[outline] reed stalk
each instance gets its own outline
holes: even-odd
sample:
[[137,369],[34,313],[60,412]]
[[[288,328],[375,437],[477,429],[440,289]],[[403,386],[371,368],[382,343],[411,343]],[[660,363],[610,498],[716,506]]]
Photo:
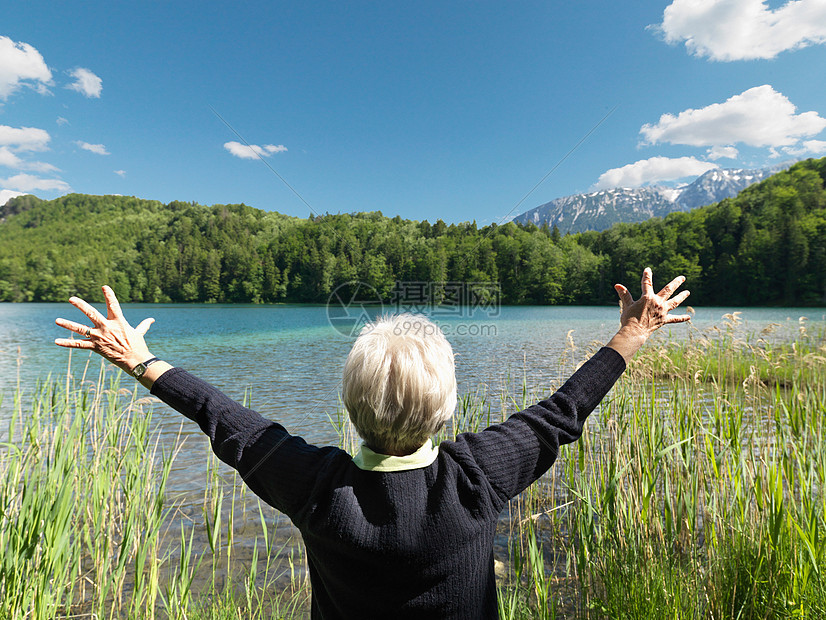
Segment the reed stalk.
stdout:
[[[118,373],[101,366],[95,380],[87,380],[88,364],[78,382],[74,377],[40,382],[30,395],[17,390],[0,451],[0,618],[8,619],[206,617],[291,617],[306,606],[308,587],[297,579],[287,588],[275,588],[284,575],[281,550],[274,543],[275,522],[257,514],[264,553],[260,558],[256,541],[252,562],[236,562],[232,556],[236,501],[244,491],[238,479],[227,484],[219,474],[211,476],[205,493],[203,521],[176,527],[178,507],[166,494],[180,437],[172,448],[162,445],[153,425],[151,399],[139,397],[138,388],[123,389]],[[205,527],[209,545],[196,543]],[[211,471],[217,471],[217,459],[210,457]],[[222,511],[226,497],[230,506]]]
[[[499,525],[496,552],[501,618],[704,618],[711,619],[826,618],[826,331],[803,320],[785,331],[777,326],[752,334],[736,312],[710,331],[689,330],[688,337],[649,342],[592,417],[580,442],[564,448],[551,471],[510,504]],[[184,519],[178,500],[167,495],[177,448],[162,445],[153,426],[153,408],[133,390],[121,387],[118,374],[86,365],[79,378],[42,381],[32,394],[15,391],[0,458],[0,618],[96,617],[101,618],[300,618],[308,616],[309,583],[303,549],[269,508],[251,504],[241,480],[210,454],[202,497]],[[499,395],[486,387],[461,397],[454,421],[439,438],[479,430],[549,394],[556,386],[530,391],[526,377],[510,381]],[[556,376],[565,377],[598,346],[577,346],[571,333]],[[340,406],[330,417],[343,447],[354,452],[359,442]]]

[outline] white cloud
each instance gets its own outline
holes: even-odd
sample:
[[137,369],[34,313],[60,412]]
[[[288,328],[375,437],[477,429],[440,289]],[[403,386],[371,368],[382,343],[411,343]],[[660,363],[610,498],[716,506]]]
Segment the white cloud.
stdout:
[[48,149],[47,145],[50,139],[50,135],[45,130],[31,127],[24,127],[16,128],[4,125],[0,125],[0,146],[6,146],[15,151],[44,151]]
[[54,190],[63,192],[67,192],[71,189],[69,185],[60,179],[46,179],[27,174],[21,173],[5,179],[0,179],[0,185],[10,188],[10,189],[26,193],[36,190],[50,191]]
[[826,3],[822,0],[792,0],[772,11],[764,0],[675,0],[664,11],[662,24],[657,27],[667,43],[677,44],[684,42],[689,52],[697,56],[723,61],[773,58],[784,51],[826,42]]
[[265,146],[251,145],[248,146],[234,141],[223,144],[224,148],[236,157],[247,159],[256,159],[259,157],[267,157],[274,153],[286,152],[288,149],[283,145],[263,145]]
[[16,169],[20,169],[23,163],[23,161],[7,147],[5,146],[0,147],[0,166]]
[[21,158],[8,146],[0,146],[0,166],[18,170],[29,170],[39,172],[57,172],[60,170],[55,166],[48,163],[37,161],[27,161]]
[[[826,154],[826,141],[822,140],[809,140],[801,143],[800,145],[792,147],[784,147],[782,150],[783,154],[796,157],[801,157],[809,155],[822,155]],[[781,156],[779,152],[774,155],[777,157]]]
[[655,125],[645,124],[640,131],[646,144],[668,143],[695,146],[725,146],[740,143],[758,147],[767,146],[773,147],[794,145],[802,138],[815,135],[826,128],[826,120],[813,111],[795,114],[796,108],[787,97],[776,91],[768,84],[752,88],[721,103],[712,104],[704,108],[686,110],[676,115],[664,114]]
[[7,146],[0,146],[0,165],[9,168],[17,170],[29,170],[39,172],[57,172],[60,170],[51,164],[38,161],[27,161],[20,158]]
[[59,168],[51,164],[45,162],[35,161],[30,162],[25,162],[21,169],[34,171],[44,173],[49,173],[58,172],[61,170]]
[[707,151],[708,159],[715,160],[723,158],[734,159],[738,157],[739,153],[738,149],[732,146],[723,146],[715,145]]
[[698,176],[711,169],[718,168],[716,164],[701,161],[691,157],[670,158],[666,157],[655,157],[643,160],[618,168],[611,169],[602,174],[596,183],[592,186],[591,191],[621,187],[638,187],[650,183],[662,181],[670,181],[691,176]]
[[2,189],[0,192],[0,206],[4,205],[11,199],[18,196],[26,194],[23,192],[14,191],[12,190]]
[[5,36],[0,36],[0,99],[6,99],[23,85],[27,85],[42,93],[48,92],[46,87],[51,83],[52,75],[41,54],[33,47],[26,43],[17,43]]
[[126,176],[126,171],[124,170],[115,170],[114,173],[123,178]]
[[80,148],[99,155],[108,155],[110,154],[106,149],[105,145],[101,144],[92,144],[79,140],[75,142]]
[[102,79],[88,69],[84,68],[78,68],[69,73],[76,81],[68,85],[67,88],[74,90],[90,98],[99,98],[102,91]]
[[803,146],[808,149],[808,151],[814,154],[819,154],[826,153],[826,141],[822,140],[811,140],[803,142]]
[[69,124],[69,120],[64,117],[61,116],[56,119],[56,123],[60,126],[66,125]]

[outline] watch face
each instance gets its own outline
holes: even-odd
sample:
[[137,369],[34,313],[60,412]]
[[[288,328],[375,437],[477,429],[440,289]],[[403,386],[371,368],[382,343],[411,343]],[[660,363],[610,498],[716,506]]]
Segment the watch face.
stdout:
[[146,370],[146,366],[142,363],[140,363],[133,369],[132,373],[136,378],[140,378],[144,374]]

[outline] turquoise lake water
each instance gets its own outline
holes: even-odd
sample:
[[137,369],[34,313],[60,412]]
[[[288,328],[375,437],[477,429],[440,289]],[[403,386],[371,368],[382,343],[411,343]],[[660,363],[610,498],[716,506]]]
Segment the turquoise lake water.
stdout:
[[[353,339],[325,306],[286,305],[126,304],[123,311],[133,325],[149,315],[157,319],[146,337],[153,354],[189,370],[240,400],[247,392],[252,407],[285,425],[290,431],[316,443],[337,443],[337,434],[329,420],[339,408],[338,398],[341,370]],[[581,360],[583,346],[606,342],[618,327],[618,308],[613,307],[507,307],[472,313],[454,309],[437,309],[432,313],[454,346],[460,394],[483,390],[495,400],[507,384],[521,391],[523,377],[528,389],[543,395],[564,380],[557,360],[566,346],[569,329]],[[18,381],[24,393],[31,391],[36,382],[50,375],[64,378],[69,364],[69,351],[52,343],[65,332],[53,324],[56,316],[84,322],[84,315],[67,304],[0,304],[0,390],[5,396],[0,406],[0,430],[6,425]],[[155,404],[155,426],[165,444],[183,443],[173,470],[170,493],[177,498],[200,494],[204,483],[204,462],[209,447],[197,426],[162,404]],[[723,315],[741,310],[743,322],[736,328],[745,338],[772,323],[779,324],[772,337],[782,338],[798,331],[800,317],[807,317],[809,329],[822,329],[826,322],[826,308],[696,308],[691,328],[680,324],[661,331],[683,338],[690,329],[704,331],[723,324]],[[87,377],[95,380],[100,368],[100,357],[74,350],[70,367],[79,379],[88,363]],[[134,386],[130,378],[123,376],[122,386]]]
[[[210,381],[237,399],[249,391],[253,406],[290,427],[295,423],[314,440],[329,436],[327,414],[336,409],[342,365],[353,340],[324,306],[290,305],[125,304],[123,313],[134,325],[149,315],[156,319],[146,338],[153,353]],[[557,359],[566,344],[568,330],[577,347],[608,340],[619,325],[617,307],[517,307],[473,312],[473,317],[448,308],[429,312],[431,317],[442,327],[454,347],[460,393],[476,391],[479,385],[496,392],[504,381],[526,379],[529,387],[537,389],[557,381]],[[54,346],[53,340],[68,333],[53,324],[57,316],[88,323],[85,316],[68,304],[0,304],[0,391],[9,399],[19,380],[26,390],[48,375],[65,376],[69,362],[69,350]],[[696,308],[691,328],[703,331],[722,323],[724,314],[740,311],[743,322],[737,329],[745,334],[758,332],[769,323],[781,324],[774,337],[797,331],[800,317],[807,317],[809,329],[826,322],[826,308]],[[74,373],[81,373],[88,362],[97,374],[101,358],[76,350],[71,353]],[[678,337],[688,333],[687,325],[675,325],[662,330]]]

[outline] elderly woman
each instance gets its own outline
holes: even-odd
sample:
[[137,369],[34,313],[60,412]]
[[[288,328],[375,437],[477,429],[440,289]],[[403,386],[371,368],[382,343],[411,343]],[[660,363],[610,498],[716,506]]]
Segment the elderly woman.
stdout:
[[421,316],[384,317],[363,329],[344,364],[343,402],[364,443],[355,458],[338,448],[311,446],[282,427],[233,401],[212,386],[152,355],[143,337],[154,319],[146,319],[134,328],[127,323],[112,289],[103,287],[109,313],[107,317],[79,298],[69,300],[92,321],[92,328],[60,318],[55,322],[85,339],[57,339],[55,344],[95,351],[136,378],[156,396],[200,425],[220,459],[239,471],[248,486],[267,503],[288,515],[303,535],[312,580],[312,618],[497,618],[493,541],[498,516],[507,503],[547,471],[557,457],[559,446],[579,439],[586,419],[619,377],[635,352],[660,325],[686,321],[690,317],[669,315],[688,295],[687,290],[671,298],[684,279],[679,276],[655,295],[649,268],[642,275],[642,296],[635,301],[624,285],[614,285],[621,300],[620,330],[552,396],[478,433],[464,433],[435,447],[430,439],[453,414],[456,398],[453,352],[440,330]]

